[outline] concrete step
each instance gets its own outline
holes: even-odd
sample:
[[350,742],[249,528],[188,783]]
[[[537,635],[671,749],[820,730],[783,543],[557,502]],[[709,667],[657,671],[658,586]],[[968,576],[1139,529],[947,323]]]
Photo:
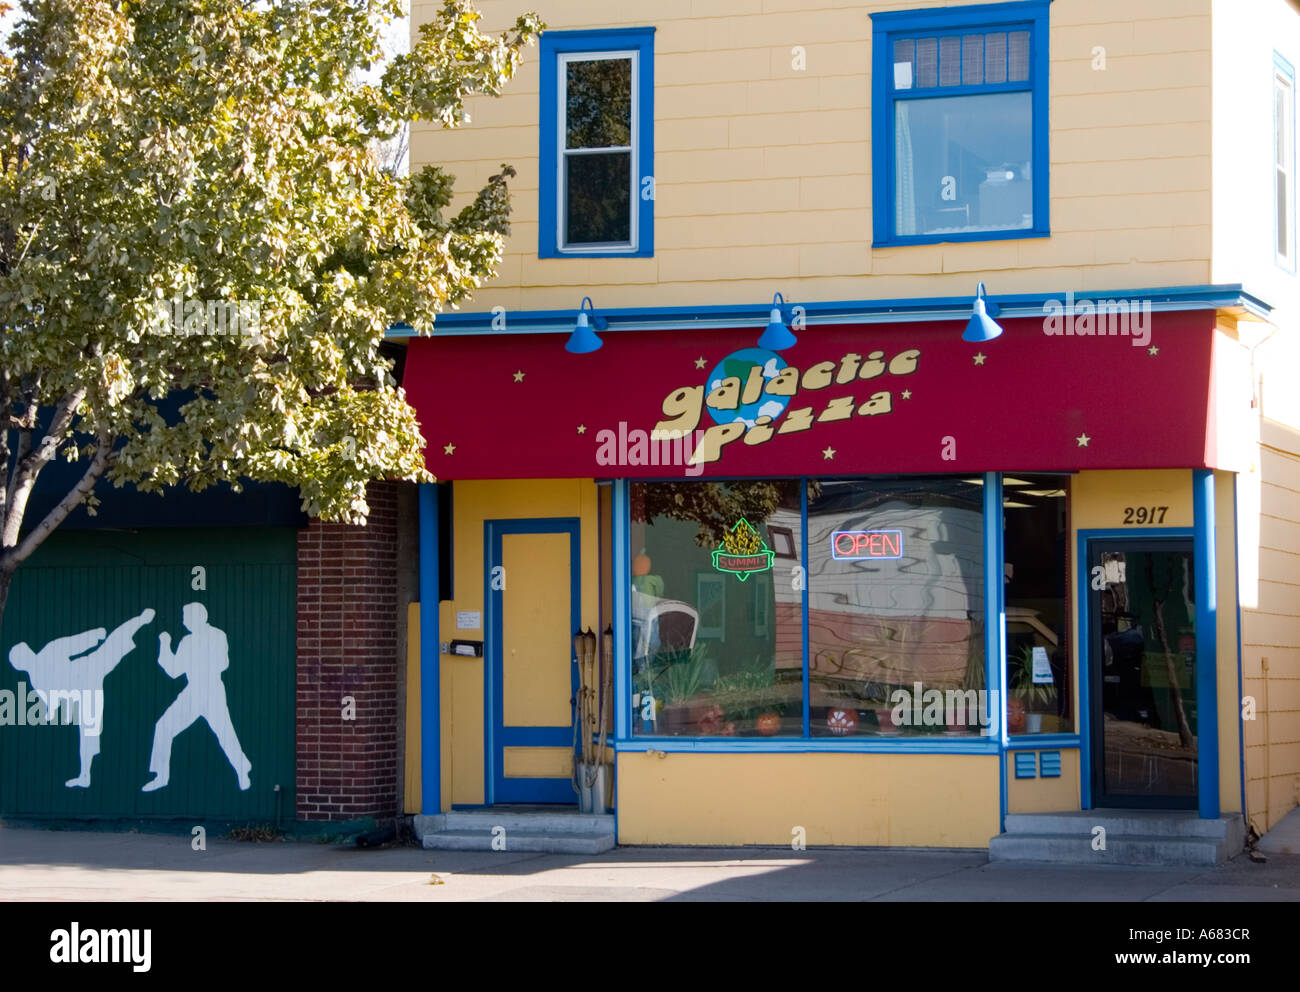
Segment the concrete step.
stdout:
[[1127,810],[1107,809],[1078,811],[1007,815],[1005,829],[1007,834],[1052,834],[1091,837],[1093,827],[1104,826],[1108,835],[1141,835],[1222,840],[1241,835],[1242,825],[1240,816],[1224,816],[1217,819],[1201,819],[1195,811]]
[[1034,862],[1059,864],[1188,867],[1211,867],[1221,863],[1240,851],[1240,844],[1234,851],[1226,841],[1202,837],[1177,838],[1164,834],[1115,834],[1107,832],[1105,850],[1094,850],[1092,835],[1069,835],[1061,833],[1007,833],[991,838],[989,846],[990,862]]
[[586,834],[612,833],[615,828],[615,818],[612,814],[598,815],[578,813],[576,809],[549,811],[487,809],[479,810],[453,810],[438,815],[416,817],[416,833],[446,830],[490,831],[495,826],[505,827],[506,831],[551,832]]
[[506,829],[504,834],[493,834],[490,828],[446,829],[425,834],[421,844],[425,849],[516,852],[594,855],[610,850],[616,846],[616,838],[612,829],[606,832],[538,831],[531,829]]

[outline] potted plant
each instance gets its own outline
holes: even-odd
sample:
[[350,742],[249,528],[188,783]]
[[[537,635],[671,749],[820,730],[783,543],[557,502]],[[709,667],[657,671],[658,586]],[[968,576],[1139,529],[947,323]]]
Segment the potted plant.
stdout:
[[780,732],[785,706],[775,685],[775,671],[772,665],[756,658],[753,664],[737,671],[718,676],[713,685],[713,702],[724,714],[723,733],[727,724],[752,724],[754,732],[761,736],[774,736]]
[[699,703],[698,696],[703,685],[707,662],[707,647],[703,644],[697,644],[688,652],[681,651],[667,652],[668,661],[659,678],[665,702],[662,714],[664,733],[677,734],[691,731],[691,725],[697,721],[698,715],[693,712]]
[[1012,668],[1012,698],[1008,700],[1008,728],[1011,732],[1024,731],[1036,733],[1041,731],[1043,709],[1054,703],[1056,699],[1056,688],[1054,683],[1034,683],[1033,646],[1025,645]]

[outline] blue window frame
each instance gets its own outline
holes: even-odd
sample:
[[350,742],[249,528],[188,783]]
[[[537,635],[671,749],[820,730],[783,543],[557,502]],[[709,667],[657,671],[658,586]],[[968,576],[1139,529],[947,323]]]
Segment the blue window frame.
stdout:
[[1048,0],[1017,2],[873,14],[872,146],[873,150],[873,240],[875,247],[1049,236]]
[[1273,79],[1273,114],[1274,118],[1272,184],[1274,191],[1274,258],[1280,267],[1290,272],[1296,272],[1295,197],[1295,72],[1291,64],[1275,51]]
[[654,174],[653,169],[653,27],[630,29],[545,32],[541,39],[538,257],[652,257],[653,249]]
[[[825,752],[997,754],[1006,744],[1004,715],[1001,706],[987,714],[990,723],[982,731],[959,737],[941,734],[894,737],[865,735],[823,736],[812,731],[810,715],[811,676],[809,635],[810,584],[801,585],[799,596],[802,677],[800,714],[803,733],[789,736],[662,736],[637,732],[635,721],[645,722],[645,703],[639,699],[634,706],[634,615],[630,497],[637,481],[613,480],[613,539],[614,611],[620,633],[615,639],[615,748],[619,751],[650,751],[710,753],[757,752]],[[1002,590],[1002,487],[1000,474],[987,472],[979,479],[983,489],[978,540],[982,541],[981,624],[983,685],[997,690],[997,699],[1005,699],[1003,607],[1000,596],[984,596],[982,590]],[[799,531],[798,563],[810,564],[808,479],[799,477],[796,481],[801,492],[798,509]],[[1078,739],[1067,734],[1065,746]]]

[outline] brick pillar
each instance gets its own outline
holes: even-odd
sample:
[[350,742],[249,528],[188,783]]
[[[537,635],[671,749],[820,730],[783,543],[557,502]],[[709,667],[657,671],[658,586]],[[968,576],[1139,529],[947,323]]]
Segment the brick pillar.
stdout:
[[[299,820],[347,820],[398,814],[397,655],[397,483],[372,483],[368,489],[369,521],[362,527],[313,521],[298,533],[297,562],[296,811]],[[344,720],[343,699],[346,695],[355,699],[355,719]]]

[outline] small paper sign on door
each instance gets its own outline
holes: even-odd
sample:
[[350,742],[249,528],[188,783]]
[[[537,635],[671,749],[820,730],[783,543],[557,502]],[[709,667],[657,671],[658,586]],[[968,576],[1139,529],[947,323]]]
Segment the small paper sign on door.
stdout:
[[462,630],[478,630],[481,626],[481,615],[479,611],[458,611],[456,615],[456,628]]
[[1048,656],[1046,649],[1036,645],[1032,650],[1032,661],[1033,667],[1032,680],[1034,684],[1050,684],[1054,681]]

